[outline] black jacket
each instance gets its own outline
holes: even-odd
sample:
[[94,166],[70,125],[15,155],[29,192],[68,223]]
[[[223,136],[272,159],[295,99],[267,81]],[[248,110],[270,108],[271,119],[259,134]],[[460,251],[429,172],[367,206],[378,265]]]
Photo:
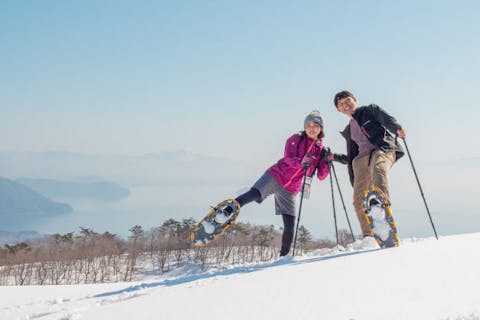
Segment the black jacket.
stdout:
[[[396,138],[396,132],[403,127],[395,119],[377,105],[372,104],[367,106],[358,107],[355,111],[352,116],[358,123],[362,131],[367,137],[369,141],[379,149],[386,151],[396,151],[396,160],[400,159],[404,154],[403,150]],[[350,181],[353,186],[354,176],[352,163],[354,158],[358,155],[359,152],[357,143],[351,139],[350,129],[350,125],[347,125],[345,129],[341,133],[346,140],[347,146],[347,155],[335,154],[334,160],[348,165]],[[391,134],[395,134],[395,137]]]

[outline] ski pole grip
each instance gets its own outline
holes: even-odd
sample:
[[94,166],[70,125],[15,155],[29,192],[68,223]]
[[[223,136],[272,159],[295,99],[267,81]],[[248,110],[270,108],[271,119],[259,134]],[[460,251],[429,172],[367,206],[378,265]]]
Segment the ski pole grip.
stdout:
[[307,153],[302,160],[302,161],[301,165],[303,169],[308,169],[311,163],[311,154],[309,153]]

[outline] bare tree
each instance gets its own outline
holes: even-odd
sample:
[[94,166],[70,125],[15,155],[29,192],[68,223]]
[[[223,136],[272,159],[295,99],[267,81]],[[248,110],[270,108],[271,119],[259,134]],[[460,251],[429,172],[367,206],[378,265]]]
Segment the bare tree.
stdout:
[[[191,232],[196,223],[193,218],[180,220],[168,219],[160,226],[145,232],[139,224],[131,227],[126,241],[108,232],[101,234],[82,226],[76,236],[74,232],[63,234],[58,233],[34,243],[9,244],[0,249],[0,284],[6,285],[11,284],[23,285],[30,284],[69,284],[120,281],[131,281],[140,269],[140,262],[145,262],[142,266],[150,265],[152,269],[164,272],[188,262],[194,262],[203,267],[211,265],[234,264],[268,260],[278,257],[281,234],[273,225],[261,226],[244,223],[233,224],[221,237],[202,248],[193,246],[190,239]],[[313,240],[311,233],[302,225],[299,229],[298,244],[302,251],[334,246],[336,244],[328,240]],[[350,237],[346,231],[340,230],[340,240],[347,242]]]
[[127,259],[127,264],[124,276],[124,281],[132,280],[135,269],[137,262],[138,257],[144,249],[144,232],[143,228],[139,225],[135,225],[129,230],[131,234],[129,237],[129,241],[127,247],[128,258]]

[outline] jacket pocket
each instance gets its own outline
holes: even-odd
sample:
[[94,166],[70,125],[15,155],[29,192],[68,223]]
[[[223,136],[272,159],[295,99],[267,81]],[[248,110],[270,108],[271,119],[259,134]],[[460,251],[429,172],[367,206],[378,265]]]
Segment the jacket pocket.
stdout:
[[361,127],[362,132],[366,135],[370,142],[375,145],[380,147],[383,146],[384,139],[386,134],[386,129],[379,123],[375,121],[369,120],[368,120],[362,124]]

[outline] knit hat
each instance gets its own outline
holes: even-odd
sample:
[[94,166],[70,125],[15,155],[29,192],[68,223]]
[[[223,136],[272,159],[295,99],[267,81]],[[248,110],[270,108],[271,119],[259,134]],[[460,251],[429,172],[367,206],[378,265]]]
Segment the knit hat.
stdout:
[[320,113],[318,110],[314,110],[305,118],[304,125],[308,124],[307,123],[307,122],[312,121],[318,124],[323,128],[323,120],[321,116],[320,117]]
[[350,97],[354,99],[355,99],[354,95],[350,92],[345,90],[346,91],[342,91],[336,94],[334,98],[334,103],[337,108],[338,108],[338,101],[345,98]]

